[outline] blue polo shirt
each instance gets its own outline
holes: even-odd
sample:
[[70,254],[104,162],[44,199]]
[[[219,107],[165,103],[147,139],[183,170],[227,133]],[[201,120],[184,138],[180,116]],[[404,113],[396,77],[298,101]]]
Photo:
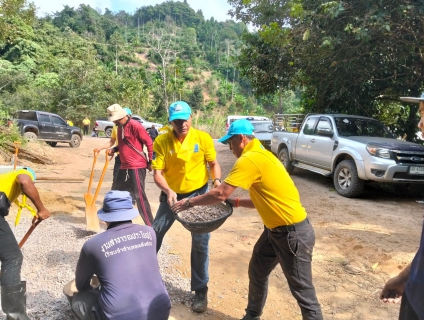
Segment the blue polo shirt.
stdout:
[[405,287],[405,293],[411,305],[416,313],[420,319],[424,319],[424,224],[421,236],[420,248],[416,254],[411,265],[411,269],[408,281]]
[[128,222],[113,227],[102,233],[95,236],[86,242],[82,248],[76,270],[76,286],[79,292],[90,288],[90,280],[93,275],[97,275],[101,285],[99,297],[99,305],[104,319],[125,320],[168,320],[171,306],[168,294],[160,274],[156,251],[156,236],[154,231],[151,227],[134,224]]

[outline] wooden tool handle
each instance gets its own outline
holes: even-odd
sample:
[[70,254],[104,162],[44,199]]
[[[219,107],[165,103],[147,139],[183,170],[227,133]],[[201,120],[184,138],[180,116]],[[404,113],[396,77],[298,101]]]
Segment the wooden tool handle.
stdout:
[[23,248],[22,247],[33,231],[36,227],[42,220],[38,219],[38,217],[37,216],[33,218],[31,227],[29,229],[25,235],[22,239],[19,244],[19,248]]
[[102,172],[101,175],[96,191],[94,196],[93,199],[92,205],[94,206],[97,198],[100,191],[101,186],[106,172],[107,170],[108,165],[111,158],[108,156],[108,152],[106,149],[106,159],[104,167]]
[[90,178],[88,186],[87,193],[90,193],[90,188],[91,190],[92,183],[94,176],[94,170],[98,154],[98,152],[94,151],[92,152],[94,152],[94,156],[92,168],[90,176]]

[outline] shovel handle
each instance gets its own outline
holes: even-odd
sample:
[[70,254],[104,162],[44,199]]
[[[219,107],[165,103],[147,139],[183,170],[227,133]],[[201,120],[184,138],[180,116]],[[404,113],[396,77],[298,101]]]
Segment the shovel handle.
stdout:
[[32,225],[31,226],[25,235],[22,239],[19,244],[19,248],[23,248],[22,247],[33,231],[36,227],[42,220],[35,216],[32,221]]
[[98,154],[99,154],[99,152],[93,151],[94,152],[94,156],[92,168],[90,176],[90,178],[88,186],[87,193],[89,193],[92,185],[92,183],[94,176],[94,170]]
[[96,190],[94,197],[93,196],[92,206],[95,206],[95,203],[99,193],[105,174],[106,173],[109,162],[113,157],[113,154],[111,157],[108,155],[108,151],[106,149],[106,159],[104,167],[99,181]]

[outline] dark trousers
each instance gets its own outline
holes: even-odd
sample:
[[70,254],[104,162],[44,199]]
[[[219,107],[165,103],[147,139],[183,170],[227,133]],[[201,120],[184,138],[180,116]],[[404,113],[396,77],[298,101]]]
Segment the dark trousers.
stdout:
[[99,294],[100,290],[89,290],[87,291],[79,292],[75,293],[72,299],[71,306],[72,311],[75,317],[79,320],[98,320],[102,318],[98,301]]
[[136,200],[139,212],[145,224],[152,227],[153,218],[150,205],[145,192],[145,186],[146,168],[139,168],[137,169],[122,169],[118,170],[118,174],[116,179],[113,183],[112,190],[129,191],[132,197],[132,198]]
[[279,263],[283,271],[292,294],[296,299],[301,310],[303,319],[323,319],[321,310],[312,281],[312,270],[311,266],[313,249],[315,242],[315,234],[312,226],[307,219],[305,224],[303,223],[293,231],[272,232],[266,228],[255,245],[249,265],[249,284],[248,305],[246,309],[247,313],[254,317],[261,315],[266,301],[268,290],[268,281],[270,273],[276,266]]
[[83,133],[84,135],[88,135],[89,127],[89,125],[84,125],[83,128]]
[[399,320],[424,320],[424,319],[419,317],[414,310],[409,301],[405,292],[402,296],[400,309],[399,316]]
[[3,216],[0,216],[0,252],[1,270],[1,274],[0,278],[1,286],[8,286],[17,285],[21,284],[21,280],[20,273],[23,260],[23,256],[17,242],[15,237],[9,225]]
[[117,178],[118,174],[121,164],[121,160],[119,156],[119,154],[118,153],[115,157],[115,161],[113,171],[113,182],[112,186],[114,185]]

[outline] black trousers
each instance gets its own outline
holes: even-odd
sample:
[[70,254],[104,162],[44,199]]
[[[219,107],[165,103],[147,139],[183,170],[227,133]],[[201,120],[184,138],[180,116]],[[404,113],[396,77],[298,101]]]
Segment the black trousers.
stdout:
[[304,222],[294,230],[273,232],[266,228],[264,230],[254,247],[253,253],[249,265],[249,282],[248,305],[245,311],[252,316],[260,316],[266,301],[268,290],[268,279],[271,272],[279,263],[287,280],[287,281],[292,294],[297,301],[301,311],[303,319],[323,320],[320,304],[317,299],[315,289],[312,280],[312,270],[311,266],[313,249],[315,242],[315,234],[312,226],[307,219],[305,224]]
[[121,161],[118,153],[115,157],[115,161],[113,171],[113,182],[112,187],[115,182],[117,178],[119,170],[121,165]]
[[83,133],[84,135],[88,135],[89,127],[89,125],[84,125],[83,128]]
[[139,212],[145,224],[152,227],[153,221],[153,217],[150,205],[145,192],[145,186],[146,168],[139,168],[137,169],[119,169],[117,177],[112,186],[112,190],[129,191],[132,197],[132,198],[136,200]]
[[8,286],[21,284],[21,280],[20,273],[23,260],[23,256],[19,247],[16,239],[9,225],[3,216],[0,216],[0,252],[1,270],[1,274],[0,278],[1,286]]

